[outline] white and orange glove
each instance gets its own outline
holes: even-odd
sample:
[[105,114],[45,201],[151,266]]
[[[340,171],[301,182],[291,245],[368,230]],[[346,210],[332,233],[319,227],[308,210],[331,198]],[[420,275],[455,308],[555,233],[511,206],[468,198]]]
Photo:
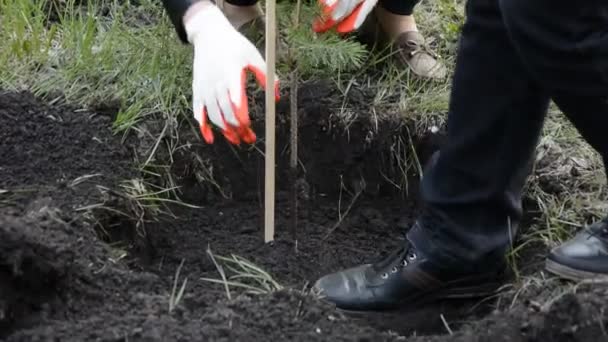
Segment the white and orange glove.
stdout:
[[[209,121],[221,130],[226,139],[233,144],[254,143],[257,137],[251,128],[246,90],[246,83],[247,71],[253,72],[260,86],[266,88],[266,63],[262,56],[253,44],[233,27],[218,7],[211,3],[207,2],[194,10],[191,14],[184,18],[184,25],[188,40],[194,47],[192,91],[194,116],[200,126],[201,133],[205,141],[210,144],[214,142],[214,135]],[[275,84],[275,96],[278,101],[278,78]]]
[[317,18],[313,23],[313,31],[320,33],[327,31],[335,26],[338,33],[349,33],[359,28],[376,5],[379,0],[319,0],[322,11],[321,17]]

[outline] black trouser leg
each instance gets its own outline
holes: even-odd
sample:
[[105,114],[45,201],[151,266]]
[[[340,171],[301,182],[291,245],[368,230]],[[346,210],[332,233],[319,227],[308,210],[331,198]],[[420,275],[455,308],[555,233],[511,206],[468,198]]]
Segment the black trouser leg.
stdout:
[[[567,116],[588,143],[599,153],[603,160],[605,168],[608,174],[608,167],[606,164],[608,161],[608,137],[606,133],[608,126],[608,102],[605,97],[591,96],[576,96],[563,94],[559,94],[554,97],[554,101],[558,106]],[[608,88],[606,92],[608,95]]]
[[[577,128],[582,135],[602,156],[606,165],[608,153],[608,140],[604,133],[608,123],[608,2],[601,0],[592,0],[575,3],[564,0],[537,0],[533,1],[519,0],[501,0],[501,7],[506,18],[505,22],[515,45],[530,71],[550,93],[551,97]],[[606,221],[604,220],[581,232],[558,248],[552,250],[547,259],[547,270],[568,279],[581,280],[598,276],[603,277],[608,273],[608,256],[605,237]]]
[[[608,125],[608,2],[601,0],[586,1],[574,6],[572,2],[563,0],[537,0],[533,1],[519,0],[502,0],[501,6],[505,15],[505,21],[515,44],[530,71],[550,93],[553,100],[572,122],[582,135],[600,154],[604,160],[608,160],[608,139],[605,132]],[[546,8],[551,8],[551,12],[547,13]]]
[[379,5],[381,6],[389,12],[393,14],[404,15],[412,15],[415,7],[421,0],[379,0]]
[[493,262],[502,257],[515,233],[522,214],[521,193],[529,168],[529,164],[540,133],[549,102],[549,96],[529,74],[510,39],[504,23],[498,0],[468,0],[467,5],[467,18],[462,32],[452,90],[447,123],[448,127],[446,143],[424,174],[421,191],[425,207],[417,225],[408,233],[408,237],[418,248],[438,261],[463,261],[462,266],[477,264],[482,260]]

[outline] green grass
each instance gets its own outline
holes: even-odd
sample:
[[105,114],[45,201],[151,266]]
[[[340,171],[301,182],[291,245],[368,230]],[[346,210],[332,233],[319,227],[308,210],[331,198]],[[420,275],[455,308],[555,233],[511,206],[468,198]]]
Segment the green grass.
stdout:
[[570,237],[584,226],[602,218],[605,214],[606,204],[606,176],[602,161],[598,154],[585,142],[577,131],[557,109],[553,108],[549,114],[537,152],[537,167],[528,182],[527,193],[530,198],[534,199],[539,208],[539,215],[531,232],[530,239],[537,239],[549,247],[554,247]]
[[461,27],[464,21],[464,2],[459,0],[422,1],[416,8],[414,15],[416,19],[418,28],[428,41],[435,52],[440,56],[440,60],[447,66],[449,71],[448,76],[445,80],[433,81],[422,79],[411,73],[409,69],[397,64],[389,51],[380,50],[377,54],[371,55],[365,68],[360,71],[361,79],[358,83],[371,87],[375,95],[372,101],[372,106],[379,115],[378,120],[386,120],[405,119],[414,121],[419,131],[424,131],[434,125],[440,125],[444,123],[449,100],[449,94],[456,50],[456,44]]
[[[529,226],[520,228],[523,232],[519,237],[519,242],[508,255],[512,267],[518,275],[513,289],[504,296],[514,305],[518,300],[520,292],[533,292],[549,287],[562,291],[563,284],[559,285],[555,277],[542,269],[544,253],[566,241],[585,226],[603,218],[606,213],[606,176],[602,161],[598,154],[585,142],[577,131],[554,105],[550,110],[545,124],[536,154],[535,168],[527,182],[525,194],[537,208],[532,213],[534,217]],[[527,267],[533,271],[519,272]],[[531,265],[532,261],[542,264]]]
[[283,286],[278,283],[269,273],[245,258],[233,254],[229,257],[220,256],[213,253],[209,246],[206,252],[214,264],[219,274],[221,279],[215,278],[203,277],[199,280],[203,281],[223,285],[228,299],[233,299],[231,289],[241,289],[250,294],[267,294],[273,292],[282,290]]
[[[7,89],[30,89],[38,95],[50,97],[60,93],[69,102],[86,106],[119,103],[119,111],[113,126],[117,132],[127,132],[138,128],[137,124],[153,115],[175,117],[189,108],[190,69],[191,49],[178,42],[172,29],[157,2],[145,0],[138,7],[108,2],[95,2],[88,5],[77,6],[72,0],[54,8],[44,1],[1,0],[0,5],[0,16],[3,26],[0,37],[4,43],[0,49],[0,87]],[[57,20],[49,20],[50,11],[55,8]],[[108,13],[101,15],[102,7],[108,8]]]
[[168,150],[169,156],[176,147],[173,137],[178,136],[177,130],[185,115],[190,116],[192,48],[179,41],[159,1],[143,0],[136,6],[107,0],[76,3],[72,0],[65,1],[41,1],[0,0],[0,18],[3,28],[0,32],[0,39],[4,42],[0,47],[0,89],[29,90],[53,103],[62,101],[84,107],[109,107],[118,109],[112,127],[116,134],[138,136],[143,151],[135,165],[149,181],[140,183],[138,187],[123,187],[123,195],[131,199],[138,217],[157,215],[159,203],[165,203],[176,196],[176,187],[167,171],[170,161],[156,157],[162,149]]

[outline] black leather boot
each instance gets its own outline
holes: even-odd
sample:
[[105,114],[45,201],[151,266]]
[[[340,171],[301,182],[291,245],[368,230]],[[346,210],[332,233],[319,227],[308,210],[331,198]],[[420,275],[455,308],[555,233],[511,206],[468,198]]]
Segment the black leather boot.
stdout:
[[551,272],[564,278],[578,281],[583,280],[608,279],[608,217],[584,229],[562,245],[552,250],[546,261],[546,269]]
[[[314,287],[324,299],[335,304],[340,309],[357,311],[362,310],[382,310],[403,309],[419,303],[450,298],[469,298],[482,297],[493,294],[502,286],[508,277],[507,267],[503,261],[492,267],[483,267],[474,272],[463,272],[464,267],[456,261],[452,264],[439,266],[433,263],[432,257],[425,255],[410,242],[406,244],[379,262],[372,264],[366,264],[327,275],[317,281]],[[475,269],[469,266],[465,269]]]

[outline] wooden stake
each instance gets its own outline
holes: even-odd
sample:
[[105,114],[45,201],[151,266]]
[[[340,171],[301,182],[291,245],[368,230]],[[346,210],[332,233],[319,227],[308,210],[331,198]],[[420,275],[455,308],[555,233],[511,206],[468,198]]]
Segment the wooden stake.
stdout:
[[275,94],[275,90],[274,86],[275,82],[276,26],[276,0],[266,0],[266,40],[266,54],[265,52],[267,66],[266,79],[267,77],[265,102],[266,106],[265,135],[266,135],[265,154],[265,207],[264,234],[266,243],[274,240],[274,235],[275,194]]

